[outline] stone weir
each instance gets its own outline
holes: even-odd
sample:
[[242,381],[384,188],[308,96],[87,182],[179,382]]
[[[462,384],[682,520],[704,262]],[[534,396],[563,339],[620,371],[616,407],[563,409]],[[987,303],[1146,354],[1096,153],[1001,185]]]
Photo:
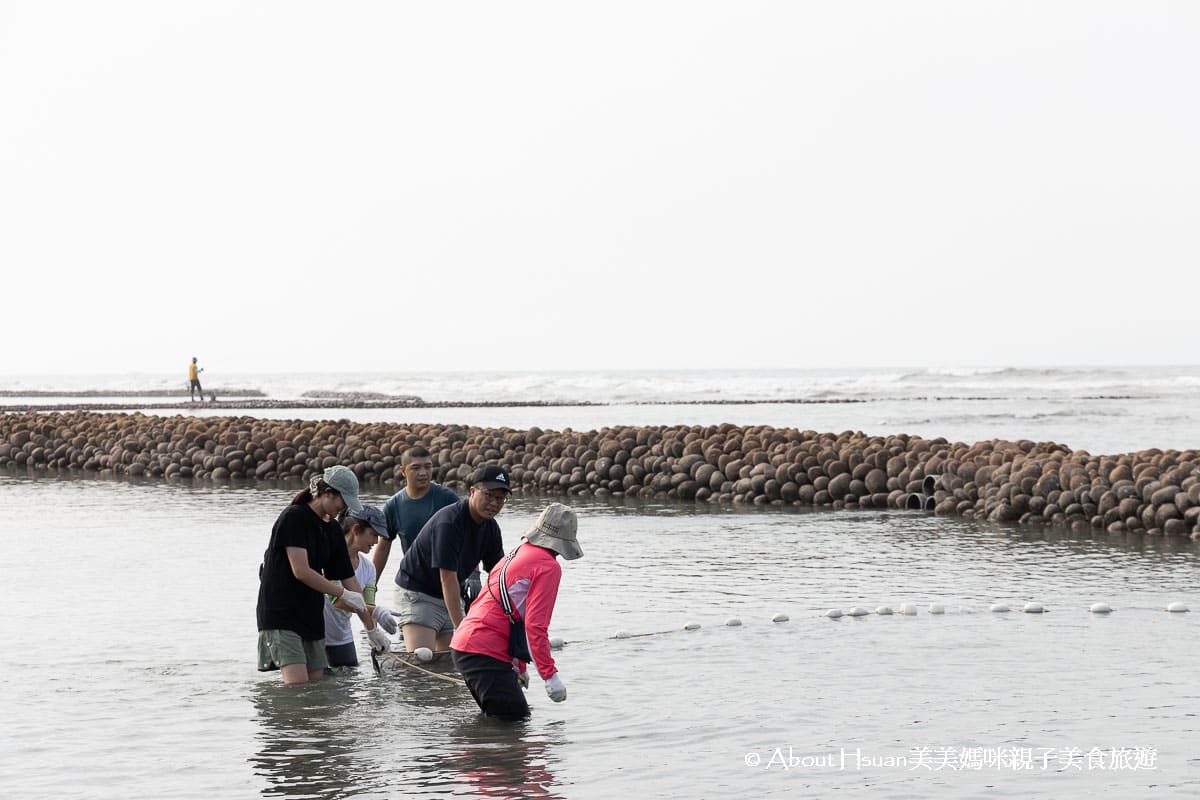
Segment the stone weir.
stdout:
[[488,463],[508,466],[516,492],[603,498],[609,496],[670,498],[685,502],[913,510],[994,521],[1200,537],[1200,451],[1147,450],[1128,454],[1096,456],[1051,442],[990,440],[967,444],[907,435],[869,436],[860,432],[825,433],[789,428],[732,425],[615,427],[589,431],[493,428],[454,425],[263,419],[250,417],[160,417],[131,413],[0,413],[0,464],[12,472],[143,477],[193,481],[302,480],[336,463],[351,467],[365,485],[396,486],[401,453],[416,444],[428,448],[435,460],[435,479],[462,492],[476,469]]

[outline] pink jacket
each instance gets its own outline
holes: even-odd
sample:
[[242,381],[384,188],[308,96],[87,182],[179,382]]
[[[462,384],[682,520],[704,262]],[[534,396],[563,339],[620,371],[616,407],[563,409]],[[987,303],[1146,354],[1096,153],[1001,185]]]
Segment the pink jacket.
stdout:
[[[557,671],[549,646],[548,631],[561,578],[561,567],[553,551],[524,542],[508,565],[506,574],[508,591],[515,615],[524,620],[529,649],[541,678],[548,681]],[[464,621],[455,631],[450,646],[455,650],[485,655],[504,661],[510,661],[508,653],[510,624],[500,601],[499,578],[506,559],[499,562],[489,574],[487,583],[474,601]]]

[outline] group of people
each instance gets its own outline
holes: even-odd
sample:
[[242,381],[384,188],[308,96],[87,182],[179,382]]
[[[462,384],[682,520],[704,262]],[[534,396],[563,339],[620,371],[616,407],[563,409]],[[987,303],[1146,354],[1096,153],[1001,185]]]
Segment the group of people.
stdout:
[[[528,663],[534,663],[552,701],[563,702],[567,693],[550,651],[548,629],[562,576],[557,557],[581,558],[575,512],[558,502],[547,506],[516,547],[506,555],[496,518],[511,494],[509,473],[502,467],[488,466],[476,472],[466,498],[432,481],[433,459],[426,448],[414,447],[405,452],[400,463],[406,485],[380,508],[359,501],[357,476],[344,466],[333,466],[313,478],[276,520],[260,571],[258,604],[259,670],[280,670],[284,683],[295,684],[320,679],[329,667],[358,665],[350,618],[358,616],[375,651],[391,650],[391,636],[400,630],[408,654],[422,648],[448,654],[483,713],[516,721],[530,715],[523,691],[529,687]],[[395,610],[376,604],[377,584],[397,539],[403,554],[396,571]],[[480,578],[480,564],[487,573],[486,582]]]

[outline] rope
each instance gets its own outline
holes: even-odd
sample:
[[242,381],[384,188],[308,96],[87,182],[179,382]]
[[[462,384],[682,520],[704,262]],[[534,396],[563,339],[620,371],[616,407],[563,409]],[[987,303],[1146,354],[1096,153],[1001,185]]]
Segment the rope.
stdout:
[[661,631],[632,634],[621,636],[614,635],[607,638],[611,639],[639,638],[643,637],[654,636],[677,632],[678,631],[675,629]]
[[[460,678],[435,672],[427,669],[417,664],[410,661],[403,656],[408,654],[401,654],[389,651],[389,655],[393,656],[391,660],[430,676],[443,680],[461,685],[465,685],[465,681]],[[374,669],[378,673],[382,672],[378,654],[372,652],[371,656]],[[443,655],[449,651],[439,651],[435,655]]]

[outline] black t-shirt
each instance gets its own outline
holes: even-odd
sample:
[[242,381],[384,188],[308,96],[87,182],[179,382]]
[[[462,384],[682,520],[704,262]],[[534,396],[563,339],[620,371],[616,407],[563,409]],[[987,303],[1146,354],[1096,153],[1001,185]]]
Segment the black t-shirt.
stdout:
[[481,561],[488,572],[504,556],[500,528],[493,518],[476,525],[470,515],[467,497],[437,511],[423,527],[411,546],[406,550],[398,568],[396,581],[401,587],[443,599],[439,569],[453,570],[457,573],[460,584],[475,570]]
[[333,521],[325,522],[305,504],[287,506],[276,520],[263,561],[257,607],[257,622],[259,631],[278,629],[294,631],[304,640],[324,639],[323,594],[310,588],[294,576],[287,555],[287,547],[302,547],[307,551],[309,565],[330,580],[342,580],[355,575],[339,524]]

